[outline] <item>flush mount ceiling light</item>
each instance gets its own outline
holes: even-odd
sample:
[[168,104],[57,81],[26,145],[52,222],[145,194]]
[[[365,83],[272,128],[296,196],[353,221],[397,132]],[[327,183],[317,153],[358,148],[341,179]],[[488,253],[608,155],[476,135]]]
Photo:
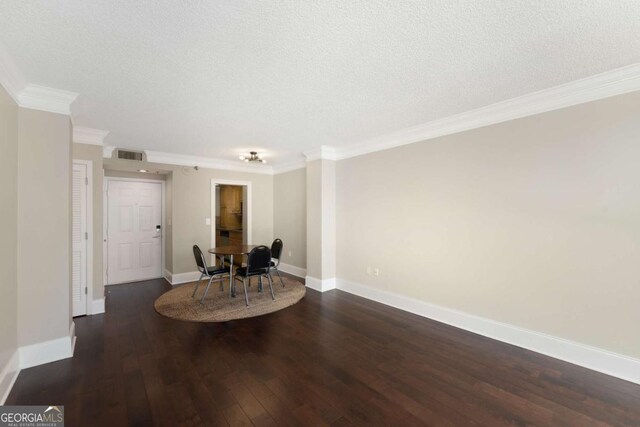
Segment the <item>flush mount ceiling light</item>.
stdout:
[[249,157],[243,156],[244,155],[239,156],[239,159],[245,162],[250,162],[267,163],[266,160],[262,159],[258,156],[257,152],[253,151],[251,151]]

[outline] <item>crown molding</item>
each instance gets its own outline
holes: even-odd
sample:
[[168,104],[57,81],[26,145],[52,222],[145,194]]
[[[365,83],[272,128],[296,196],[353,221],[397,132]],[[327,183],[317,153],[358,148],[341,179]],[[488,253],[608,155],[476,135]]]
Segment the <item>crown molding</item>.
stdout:
[[95,145],[99,146],[103,146],[103,142],[105,137],[109,134],[109,131],[99,129],[77,126],[73,126],[73,142],[75,143]]
[[77,93],[52,88],[30,84],[18,94],[18,99],[20,107],[67,115],[71,115],[70,107],[77,97]]
[[312,161],[321,159],[326,160],[337,160],[337,150],[335,147],[323,145],[316,148],[304,152],[305,157],[307,162],[311,162]]
[[71,116],[70,106],[78,96],[77,93],[31,84],[27,84],[26,80],[4,46],[0,42],[0,83],[14,100],[20,107],[62,114]]
[[246,164],[245,162],[222,159],[209,158],[197,156],[179,154],[145,150],[147,162],[177,165],[184,166],[196,166],[204,168],[261,174],[273,175],[274,171],[272,166],[261,164]]
[[0,42],[0,83],[17,104],[19,104],[18,95],[26,86],[26,82],[16,65],[2,44]]
[[274,175],[289,172],[294,170],[306,168],[306,162],[303,158],[298,160],[281,164],[277,164],[272,166]]
[[336,159],[339,160],[410,144],[460,132],[529,116],[640,90],[640,62],[631,65],[606,72],[490,105],[401,130],[396,132],[335,149]]
[[112,158],[113,154],[113,151],[117,148],[114,146],[106,145],[108,146],[103,146],[103,158]]

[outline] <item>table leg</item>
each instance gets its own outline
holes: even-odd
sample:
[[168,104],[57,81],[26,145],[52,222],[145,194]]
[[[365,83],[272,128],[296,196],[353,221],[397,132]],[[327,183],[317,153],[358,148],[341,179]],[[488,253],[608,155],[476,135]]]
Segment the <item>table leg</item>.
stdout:
[[234,267],[233,260],[233,254],[231,254],[230,257],[230,295],[231,297],[235,297],[236,295],[234,287],[235,284],[233,278],[233,265]]

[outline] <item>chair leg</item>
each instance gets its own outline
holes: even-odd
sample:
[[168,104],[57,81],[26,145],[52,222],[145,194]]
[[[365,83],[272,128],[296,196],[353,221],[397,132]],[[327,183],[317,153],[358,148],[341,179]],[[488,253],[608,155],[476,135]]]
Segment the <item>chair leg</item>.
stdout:
[[192,298],[194,297],[201,282],[202,278],[204,275],[202,272],[201,275],[197,282],[197,284],[192,294]]
[[213,278],[213,276],[211,276],[207,286],[205,290],[204,294],[200,302],[201,302],[202,305],[205,299],[212,282]]
[[276,268],[274,268],[274,269],[279,277],[280,281],[281,281],[282,287],[285,287],[283,280],[278,269]]
[[262,292],[263,290],[263,285],[262,276],[259,276],[258,279],[258,292]]
[[246,306],[249,306],[248,297],[246,282],[246,281],[243,277],[243,285],[245,297]]
[[232,298],[234,295],[235,297],[236,280],[240,280],[238,276],[236,275],[233,276],[232,285],[230,286],[229,297],[230,298]]
[[273,301],[274,299],[275,301],[275,297],[272,284],[272,280],[270,275],[267,275],[267,278],[269,285]]

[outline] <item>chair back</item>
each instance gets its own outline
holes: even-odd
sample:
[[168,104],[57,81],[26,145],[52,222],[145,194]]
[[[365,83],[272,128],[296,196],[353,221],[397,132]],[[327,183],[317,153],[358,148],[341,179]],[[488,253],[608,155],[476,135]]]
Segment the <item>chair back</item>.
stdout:
[[247,269],[248,272],[252,272],[263,269],[268,272],[270,266],[271,258],[271,251],[269,247],[262,245],[255,248],[248,254]]
[[206,261],[204,256],[198,245],[194,245],[193,247],[193,251],[196,263],[198,267],[198,269],[201,273],[207,271]]
[[277,238],[273,241],[273,242],[271,246],[271,254],[272,258],[279,260],[281,256],[283,248],[283,243],[281,239]]

